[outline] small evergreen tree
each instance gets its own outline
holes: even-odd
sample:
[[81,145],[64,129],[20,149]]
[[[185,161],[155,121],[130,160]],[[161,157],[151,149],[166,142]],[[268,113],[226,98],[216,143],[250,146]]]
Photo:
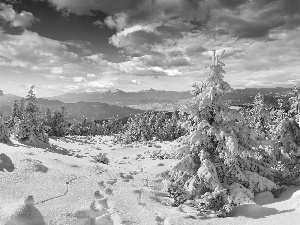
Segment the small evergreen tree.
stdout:
[[[0,142],[8,143],[10,140],[10,132],[11,134],[10,130],[7,125],[3,117],[3,115],[1,115],[0,118]],[[4,96],[2,90],[0,90],[0,96]]]
[[20,109],[19,104],[17,100],[15,100],[13,105],[12,108],[12,115],[11,115],[13,122],[16,118],[19,119],[20,119]]
[[293,90],[294,94],[294,96],[290,97],[289,100],[290,107],[289,112],[288,111],[290,117],[294,117],[296,121],[300,124],[300,92],[299,88],[295,86]]
[[58,137],[62,137],[66,136],[69,132],[67,118],[67,114],[65,106],[61,106],[61,108],[57,110],[55,110],[51,119],[51,127],[52,135]]
[[281,172],[277,178],[283,184],[288,184],[288,185],[297,183],[297,179],[300,175],[300,130],[298,121],[299,117],[299,103],[298,101],[299,97],[298,90],[296,87],[294,90],[294,96],[289,99],[290,108],[287,111],[282,99],[278,99],[279,109],[273,109],[270,114],[271,116],[271,122],[269,125],[268,129],[271,136],[271,140],[269,142],[269,150],[273,158],[273,165],[272,167]]
[[29,91],[27,96],[26,97],[21,103],[20,109],[21,113],[20,120],[16,126],[17,126],[17,135],[18,140],[23,141],[24,141],[36,144],[41,143],[48,143],[48,136],[46,132],[46,128],[44,124],[43,123],[41,116],[41,112],[38,106],[37,105],[37,100],[35,95],[33,91],[34,86],[32,86]]
[[248,115],[247,116],[249,120],[249,124],[250,128],[254,129],[254,130],[258,136],[259,136],[263,139],[268,137],[267,126],[268,128],[269,118],[269,111],[264,101],[264,97],[263,94],[259,93],[254,97],[253,106],[249,111]]
[[0,118],[0,142],[2,142],[6,143],[10,142],[10,133],[11,133],[9,128],[6,123],[3,117],[1,115]]

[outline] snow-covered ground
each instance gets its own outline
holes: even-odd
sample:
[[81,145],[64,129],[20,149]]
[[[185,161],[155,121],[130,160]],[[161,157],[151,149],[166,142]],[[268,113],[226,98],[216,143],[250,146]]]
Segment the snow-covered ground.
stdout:
[[[158,175],[171,167],[178,160],[170,159],[151,159],[150,154],[154,151],[161,150],[170,151],[176,143],[158,142],[153,146],[134,145],[122,146],[118,144],[114,145],[111,137],[65,137],[67,138],[50,139],[50,145],[37,147],[24,145],[15,141],[9,145],[0,143],[0,154],[3,153],[10,157],[15,167],[12,172],[0,171],[0,225],[80,225],[139,224],[143,225],[184,224],[236,225],[240,224],[289,225],[300,224],[300,187],[291,186],[278,198],[274,198],[270,191],[256,195],[254,200],[257,204],[249,204],[236,207],[228,218],[217,218],[205,217],[194,209],[186,205],[175,207],[171,206],[171,199],[167,197],[165,181]],[[110,161],[108,165],[94,162],[91,157],[105,152]],[[25,206],[24,197],[31,195],[34,199],[34,205],[28,203],[32,197],[27,197]],[[38,217],[34,223],[31,217]]]

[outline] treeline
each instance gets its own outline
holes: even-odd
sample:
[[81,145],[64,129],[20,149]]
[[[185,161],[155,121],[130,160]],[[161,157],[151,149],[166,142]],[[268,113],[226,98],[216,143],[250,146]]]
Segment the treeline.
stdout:
[[0,124],[0,140],[7,143],[11,134],[21,141],[25,141],[33,143],[48,143],[49,136],[58,137],[63,137],[69,135],[89,136],[104,135],[115,135],[115,142],[130,143],[137,141],[162,140],[173,140],[185,134],[186,130],[180,126],[180,122],[186,118],[177,112],[162,112],[148,111],[140,114],[134,115],[124,118],[120,118],[116,117],[103,120],[95,120],[86,118],[79,122],[78,121],[68,122],[68,113],[66,107],[62,106],[53,112],[49,108],[45,114],[42,114],[41,110],[37,105],[37,99],[33,91],[32,86],[27,96],[20,101],[15,101],[12,107],[12,113],[10,117],[6,118],[1,117]]

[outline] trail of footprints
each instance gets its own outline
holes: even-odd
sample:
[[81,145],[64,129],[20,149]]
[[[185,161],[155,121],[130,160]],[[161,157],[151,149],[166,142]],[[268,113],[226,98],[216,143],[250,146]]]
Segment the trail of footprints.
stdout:
[[[117,213],[114,209],[110,208],[108,202],[108,197],[113,194],[113,188],[112,190],[113,185],[117,183],[119,179],[110,179],[105,181],[101,181],[97,184],[100,190],[95,191],[94,194],[94,199],[90,206],[90,210],[77,210],[73,216],[79,219],[74,223],[71,225],[80,225],[85,224],[88,222],[89,225],[103,225],[101,224],[110,225],[114,225],[113,220],[112,222],[111,216],[112,214]],[[123,182],[129,182],[129,180],[134,179],[132,175],[128,174],[120,173],[120,178],[121,178]]]
[[[134,179],[133,175],[137,174],[137,171],[127,174],[123,173],[119,173],[119,179],[115,178],[98,182],[98,186],[100,190],[94,191],[94,199],[90,206],[90,210],[80,210],[76,212],[74,216],[78,218],[77,222],[71,225],[103,225],[130,224],[129,221],[122,221],[117,211],[108,204],[108,200],[109,196],[113,195],[113,186],[118,182],[128,182]],[[157,215],[156,220],[157,225],[166,225],[172,224],[165,218],[161,217]],[[135,193],[138,194],[137,200],[139,205],[145,206],[145,204],[141,203],[141,198],[142,190],[136,190]],[[112,214],[118,214],[113,218],[118,218],[119,221],[114,223],[111,217]]]

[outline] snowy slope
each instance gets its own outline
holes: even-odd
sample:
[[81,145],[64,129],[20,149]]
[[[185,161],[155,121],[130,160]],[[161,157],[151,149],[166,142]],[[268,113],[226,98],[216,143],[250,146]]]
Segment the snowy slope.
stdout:
[[[178,207],[170,207],[171,201],[167,196],[164,180],[158,175],[169,168],[177,161],[173,159],[155,160],[149,157],[152,151],[161,150],[172,151],[172,143],[163,142],[151,147],[138,145],[119,146],[113,144],[110,137],[68,137],[59,139],[50,139],[50,146],[42,146],[36,147],[24,145],[15,141],[9,145],[0,143],[0,153],[4,153],[10,157],[15,166],[15,170],[11,172],[0,172],[0,225],[6,225],[4,221],[13,210],[13,206],[25,196],[32,195],[35,200],[35,206],[42,214],[47,225],[114,224],[139,224],[143,225],[170,224],[212,224],[216,225],[233,224],[258,224],[293,225],[299,224],[300,214],[300,187],[289,187],[280,197],[275,199],[271,193],[267,192],[259,194],[254,200],[257,204],[242,205],[234,208],[229,218],[209,218],[201,216],[196,210],[185,205]],[[107,165],[93,162],[91,157],[101,153],[106,153],[111,162]],[[141,154],[142,158],[136,159],[138,154]]]

